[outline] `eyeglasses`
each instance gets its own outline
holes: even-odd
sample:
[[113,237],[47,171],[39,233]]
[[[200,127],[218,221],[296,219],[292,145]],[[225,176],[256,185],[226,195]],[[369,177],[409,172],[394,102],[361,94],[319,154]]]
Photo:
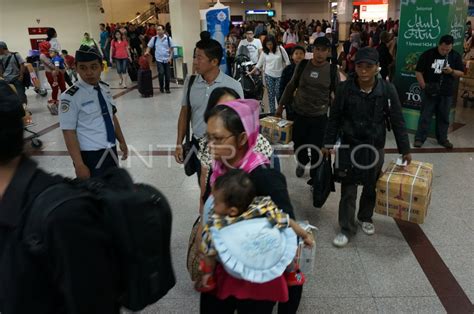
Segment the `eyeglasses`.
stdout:
[[205,136],[206,141],[209,143],[213,142],[215,144],[221,144],[225,142],[228,139],[235,136],[236,135],[230,135],[226,137],[217,137],[207,134]]

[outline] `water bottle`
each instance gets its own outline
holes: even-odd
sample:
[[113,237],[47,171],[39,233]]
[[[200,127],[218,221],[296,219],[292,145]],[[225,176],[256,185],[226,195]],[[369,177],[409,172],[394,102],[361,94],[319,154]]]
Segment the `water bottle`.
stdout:
[[[308,278],[308,275],[313,273],[314,269],[316,250],[316,242],[311,249],[311,247],[306,247],[302,239],[299,239],[299,250],[298,248],[299,255],[297,258],[300,269]],[[313,231],[318,230],[317,227],[311,225],[306,221],[302,222],[298,222],[302,228],[308,232],[312,233],[314,239],[317,240]]]

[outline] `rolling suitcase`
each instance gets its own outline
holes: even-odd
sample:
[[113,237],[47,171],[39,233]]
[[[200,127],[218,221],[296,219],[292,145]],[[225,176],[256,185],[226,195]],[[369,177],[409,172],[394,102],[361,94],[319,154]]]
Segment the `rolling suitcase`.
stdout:
[[139,92],[140,93],[142,97],[152,97],[153,95],[152,70],[147,70],[139,69],[138,72],[138,79],[137,83]]

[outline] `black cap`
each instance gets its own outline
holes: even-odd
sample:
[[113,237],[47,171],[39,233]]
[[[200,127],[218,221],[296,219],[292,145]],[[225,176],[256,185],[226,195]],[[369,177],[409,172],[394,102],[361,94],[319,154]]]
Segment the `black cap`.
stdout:
[[321,46],[329,48],[331,47],[331,43],[330,43],[329,39],[324,36],[325,37],[320,37],[316,38],[313,44],[316,48],[316,46]]
[[75,56],[76,62],[87,62],[97,60],[102,63],[102,57],[98,50],[94,47],[92,47],[85,45],[81,45],[79,49],[78,51],[77,49]]
[[379,63],[379,54],[375,48],[367,47],[365,47],[358,50],[355,56],[355,63],[357,64],[362,63],[366,63],[374,65]]

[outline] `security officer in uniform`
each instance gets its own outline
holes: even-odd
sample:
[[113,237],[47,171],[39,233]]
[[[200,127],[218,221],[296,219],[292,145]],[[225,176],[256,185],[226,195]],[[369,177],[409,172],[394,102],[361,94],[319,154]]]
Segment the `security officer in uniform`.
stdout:
[[116,143],[118,140],[120,149],[123,153],[122,160],[128,158],[128,149],[116,113],[116,109],[108,85],[100,80],[100,76],[103,69],[102,58],[100,54],[95,48],[82,45],[76,53],[76,68],[80,78],[74,85],[61,95],[61,103],[59,113],[60,124],[68,151],[73,161],[77,177],[83,179],[100,175],[109,168],[118,166]]

